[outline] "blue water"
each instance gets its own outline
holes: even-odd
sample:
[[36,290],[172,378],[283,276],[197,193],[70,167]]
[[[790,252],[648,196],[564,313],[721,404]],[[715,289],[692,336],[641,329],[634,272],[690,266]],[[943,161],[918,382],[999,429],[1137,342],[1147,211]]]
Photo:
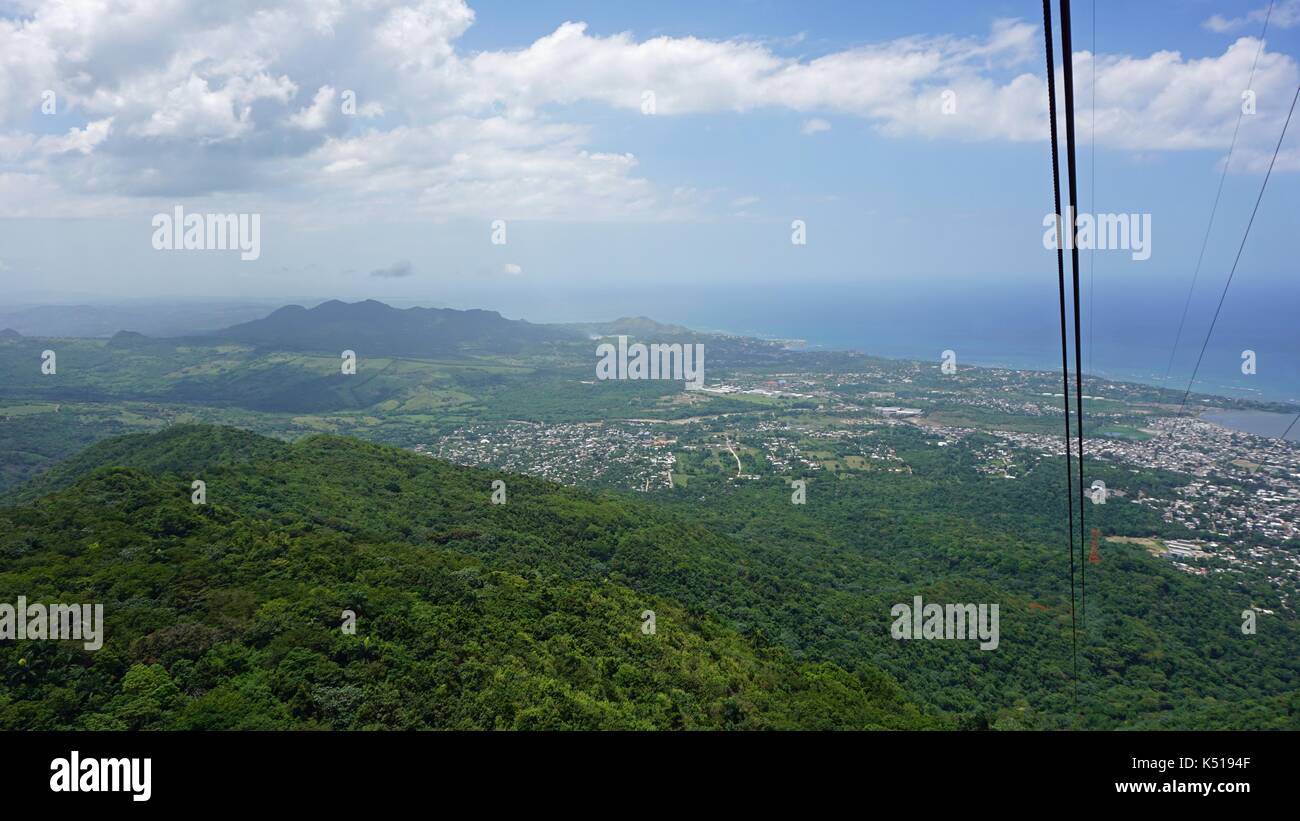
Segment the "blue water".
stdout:
[[[557,300],[588,318],[642,315],[699,329],[780,338],[799,338],[815,348],[858,350],[886,357],[937,360],[945,349],[955,350],[960,363],[1060,371],[1061,363],[1057,284],[1053,275],[1019,287],[983,286],[977,281],[958,287],[897,284],[889,288],[848,285],[733,286],[589,292],[580,295],[536,294],[519,314],[529,318],[572,318],[554,316]],[[1101,283],[1091,301],[1084,292],[1085,317],[1081,327],[1086,372],[1109,378],[1186,389],[1223,285],[1212,281],[1194,297],[1171,370],[1170,357],[1186,294],[1186,283]],[[1296,316],[1300,293],[1296,286],[1269,286],[1246,281],[1232,286],[1201,363],[1193,390],[1214,395],[1300,403],[1300,328]],[[1256,374],[1242,374],[1242,351],[1256,352]],[[1073,329],[1069,347],[1073,358]]]
[[[735,295],[727,306],[731,322],[715,322],[713,327],[803,339],[815,347],[862,350],[876,355],[937,361],[945,348],[956,351],[959,363],[1056,370],[1061,366],[1059,309],[1054,287],[1048,299],[1033,299],[1031,293],[1005,298],[973,293],[948,298],[938,295],[908,298],[842,293],[840,300],[800,300],[798,293],[785,295],[776,305],[756,295]],[[1182,306],[1156,306],[1150,301],[1116,299],[1095,307],[1091,321],[1084,315],[1081,338],[1086,373],[1186,390],[1214,310],[1190,311],[1175,356],[1170,361]],[[1300,340],[1294,302],[1285,305],[1260,302],[1250,306],[1225,305],[1201,359],[1193,390],[1214,395],[1300,403]],[[1243,354],[1247,349],[1255,353],[1255,374],[1242,373]],[[692,323],[703,328],[712,310]],[[1073,362],[1073,327],[1067,338]]]
[[1286,437],[1287,441],[1300,441],[1300,423],[1295,414],[1284,414],[1246,410],[1238,411],[1214,411],[1203,414],[1202,418],[1228,428],[1273,438],[1279,437],[1289,429]]

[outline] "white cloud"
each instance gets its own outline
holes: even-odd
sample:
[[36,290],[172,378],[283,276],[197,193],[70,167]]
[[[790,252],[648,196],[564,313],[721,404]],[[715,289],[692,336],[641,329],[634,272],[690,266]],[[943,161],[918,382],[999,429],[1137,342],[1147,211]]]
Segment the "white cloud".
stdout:
[[831,124],[825,120],[820,118],[813,118],[804,122],[801,130],[804,135],[810,136],[819,133],[831,130]]
[[326,85],[318,89],[311,105],[302,109],[290,118],[290,123],[297,127],[313,131],[322,129],[329,123],[335,110],[335,91],[333,87]]
[[[1096,59],[1097,87],[1096,133],[1097,143],[1134,151],[1167,150],[1226,150],[1242,109],[1242,99],[1259,46],[1258,39],[1244,37],[1231,44],[1221,56],[1186,60],[1177,52],[1158,52],[1146,58],[1101,56]],[[1248,158],[1268,152],[1270,157],[1300,78],[1300,70],[1293,58],[1265,50],[1260,55],[1252,86],[1257,102],[1257,114],[1242,118],[1237,150],[1245,161],[1232,163],[1237,170],[1260,171],[1260,164]],[[1075,77],[1089,77],[1092,70],[1092,54],[1075,54]],[[1278,170],[1293,169],[1299,156],[1295,150],[1285,150],[1279,157]],[[1088,133],[1092,123],[1091,110],[1081,105],[1077,115],[1082,133]],[[1076,101],[1089,98],[1087,87],[1076,93]]]
[[74,127],[61,137],[44,136],[34,142],[34,148],[47,155],[75,151],[85,155],[89,154],[110,135],[112,123],[112,118],[90,122],[82,130]]
[[642,90],[655,92],[657,114],[668,115],[716,111],[746,111],[759,108],[783,108],[795,111],[834,110],[869,116],[933,78],[970,73],[978,66],[1012,66],[1035,57],[1036,27],[1023,21],[996,20],[987,38],[905,38],[878,45],[834,53],[808,61],[779,57],[759,42],[660,37],[638,42],[626,33],[603,37],[589,36],[584,23],[566,23],[523,50],[478,53],[468,64],[474,86],[464,99],[469,104],[502,103],[528,112],[546,104],[598,101],[620,109],[640,110]]
[[[467,214],[550,219],[677,219],[715,207],[714,191],[660,187],[642,175],[637,158],[611,143],[595,147],[575,105],[602,105],[639,117],[643,91],[654,91],[657,116],[778,110],[800,115],[805,135],[825,131],[833,116],[858,118],[885,136],[907,139],[1029,141],[1045,139],[1046,112],[1039,26],[1020,20],[994,20],[985,36],[911,36],[803,59],[783,56],[769,42],[662,36],[639,40],[629,33],[595,36],[584,23],[569,22],[522,48],[469,53],[457,44],[476,18],[464,0],[281,0],[251,13],[241,4],[201,4],[196,0],[124,0],[118,3],[30,0],[19,17],[0,18],[0,187],[30,183],[35,197],[0,200],[2,212],[86,213],[117,207],[123,200],[243,195],[312,202],[319,211],[409,213],[421,219]],[[1097,57],[1097,144],[1138,152],[1227,149],[1258,40],[1243,36],[1218,55],[1190,59],[1176,52]],[[1234,169],[1251,170],[1271,145],[1300,72],[1290,56],[1264,50],[1254,78],[1259,113],[1243,124]],[[57,91],[60,111],[81,118],[81,125],[57,137],[25,131],[45,89]],[[1270,25],[1289,26],[1300,0],[1277,5]],[[1087,83],[1094,57],[1075,53],[1076,76]],[[339,111],[344,88],[356,94],[358,117]],[[1092,133],[1091,106],[1079,105],[1080,128]],[[942,93],[952,89],[957,109],[945,115]],[[1295,167],[1294,151],[1281,157],[1279,168]],[[1077,99],[1091,101],[1085,84]]]
[[191,74],[186,82],[169,90],[161,106],[151,114],[148,120],[133,129],[134,133],[144,137],[206,141],[231,140],[248,134],[254,127],[252,119],[252,104],[262,98],[286,102],[296,94],[296,86],[286,77],[272,78],[263,72],[248,78],[230,77],[222,88],[214,90],[204,78]]
[[1287,29],[1300,25],[1300,0],[1283,0],[1274,4],[1270,15],[1267,6],[1253,10],[1242,17],[1226,18],[1218,14],[1213,15],[1202,23],[1203,27],[1217,33],[1231,33],[1250,26],[1262,26],[1266,17],[1271,28]]
[[[293,163],[292,171],[310,189],[325,197],[344,188],[351,199],[350,214],[367,207],[387,208],[397,204],[402,212],[418,218],[471,214],[496,218],[536,218],[598,221],[630,217],[653,219],[686,212],[667,195],[657,195],[648,181],[635,176],[636,160],[632,155],[586,151],[584,130],[573,126],[496,117],[480,119],[457,115],[426,126],[398,126],[387,131],[371,130],[354,137],[333,139]],[[329,179],[312,173],[317,167],[330,170]]]
[[506,263],[503,267],[503,272],[508,275],[521,275],[523,270],[520,265],[513,263]]

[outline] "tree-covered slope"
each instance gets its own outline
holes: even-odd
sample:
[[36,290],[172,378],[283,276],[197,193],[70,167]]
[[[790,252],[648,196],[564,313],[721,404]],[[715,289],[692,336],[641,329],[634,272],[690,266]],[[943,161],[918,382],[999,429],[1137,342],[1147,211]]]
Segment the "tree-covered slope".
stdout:
[[[939,449],[919,441],[907,452],[912,474],[869,474],[858,481],[815,481],[807,505],[793,506],[780,479],[718,486],[695,482],[669,500],[561,487],[538,480],[459,467],[406,451],[342,437],[316,436],[288,444],[216,428],[189,427],[89,450],[50,487],[88,469],[78,482],[0,520],[0,595],[55,580],[66,595],[93,593],[134,609],[127,648],[161,630],[193,622],[219,629],[223,615],[202,610],[214,590],[241,602],[232,639],[257,657],[239,669],[278,667],[274,631],[249,634],[266,602],[284,600],[291,609],[312,596],[322,604],[297,615],[332,642],[349,642],[337,630],[338,613],[363,597],[338,594],[372,578],[367,595],[426,597],[419,561],[441,561],[454,572],[473,566],[480,578],[522,579],[542,604],[479,635],[459,659],[501,669],[517,657],[497,643],[523,634],[527,645],[588,637],[605,641],[574,650],[574,659],[626,658],[617,641],[648,638],[637,632],[645,608],[695,626],[701,658],[714,664],[721,647],[777,669],[774,702],[761,701],[763,675],[730,683],[731,693],[749,693],[743,726],[943,726],[1021,728],[1280,728],[1300,726],[1296,621],[1282,611],[1262,619],[1258,635],[1242,635],[1240,613],[1267,595],[1252,582],[1189,576],[1136,546],[1105,543],[1103,563],[1088,568],[1088,617],[1079,612],[1079,702],[1075,708],[1068,566],[1057,503],[1063,492],[1060,465],[1047,461],[1014,485],[979,482],[962,447]],[[1000,645],[994,652],[963,641],[897,641],[890,636],[890,607],[918,595],[928,602],[997,603],[1001,608]],[[375,639],[404,647],[426,634],[402,604],[377,615],[361,604],[354,608]],[[618,605],[552,621],[545,604],[574,590],[598,591]],[[1090,508],[1088,522],[1109,534],[1145,527],[1139,505]],[[129,509],[102,484],[110,477],[143,485],[158,503]],[[816,675],[818,692],[845,691],[811,712],[793,712],[807,676]],[[113,589],[127,569],[164,581],[144,592]],[[593,668],[546,662],[541,666],[566,687]],[[189,504],[194,479],[207,483],[207,506]],[[490,503],[494,478],[507,482],[507,504]],[[207,679],[180,688],[195,698],[215,685]],[[699,697],[697,717],[719,707],[720,702]],[[152,655],[126,656],[130,664],[151,663]],[[390,564],[404,569],[390,576],[375,576]],[[342,558],[365,555],[360,570]]]
[[[785,648],[742,635],[710,614],[594,573],[567,572],[569,545],[553,525],[562,518],[571,535],[618,531],[653,512],[622,499],[598,498],[538,482],[512,481],[507,505],[491,505],[485,474],[342,438],[318,437],[289,445],[226,429],[193,426],[102,443],[78,459],[81,478],[26,506],[0,510],[0,602],[104,603],[107,640],[93,653],[74,642],[0,642],[0,728],[895,728],[944,726],[919,712],[885,674],[863,669],[851,674],[831,663],[795,663]],[[357,493],[429,512],[418,520],[357,497]],[[674,542],[644,560],[669,562],[690,545]],[[191,504],[191,480],[207,482],[208,505]],[[475,541],[495,545],[494,561],[467,554]],[[356,612],[356,634],[343,630],[344,610]],[[646,609],[656,613],[654,634],[641,630]],[[553,516],[548,527],[528,527],[543,509]]]
[[[1122,728],[1300,729],[1300,624],[1260,573],[1218,572],[1191,575],[1140,545],[1108,540],[1110,536],[1185,535],[1149,507],[1122,500],[1086,507],[1086,527],[1100,530],[1099,563],[1076,561],[1076,609],[1071,608],[1064,469],[1061,459],[1045,459],[1015,482],[987,479],[973,467],[978,440],[937,448],[922,430],[899,428],[887,440],[910,465],[909,473],[868,472],[852,480],[811,477],[806,505],[791,505],[789,487],[777,477],[719,487],[719,481],[691,481],[689,494],[672,495],[670,506],[711,530],[728,534],[749,549],[746,574],[771,566],[780,571],[762,586],[785,585],[765,611],[777,616],[790,645],[813,658],[828,659],[850,668],[863,658],[894,676],[912,697],[962,718],[964,726]],[[881,622],[893,603],[910,601],[915,594],[930,602],[992,602],[1001,608],[1001,645],[985,653],[964,642],[891,640]],[[1157,470],[1140,473],[1089,461],[1088,474],[1135,493],[1169,479]],[[1244,634],[1242,612],[1262,607],[1257,633]],[[1076,709],[1071,624],[1078,624],[1078,705]],[[792,580],[802,580],[805,592],[793,590]]]
[[258,460],[273,459],[288,447],[285,443],[235,428],[198,425],[176,425],[155,434],[131,434],[112,438],[92,445],[71,458],[55,466],[11,494],[15,501],[30,501],[67,486],[96,468],[106,466],[135,467],[150,473],[193,473],[196,477],[218,466]]

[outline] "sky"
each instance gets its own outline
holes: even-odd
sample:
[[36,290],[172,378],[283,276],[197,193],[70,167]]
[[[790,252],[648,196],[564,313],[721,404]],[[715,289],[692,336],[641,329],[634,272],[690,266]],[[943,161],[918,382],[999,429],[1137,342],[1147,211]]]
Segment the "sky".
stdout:
[[[649,313],[662,320],[725,315],[729,298],[805,293],[809,304],[865,294],[897,306],[1055,288],[1055,253],[1043,247],[1044,217],[1052,211],[1041,6],[1034,2],[573,2],[478,0],[234,2],[0,0],[0,292],[10,304],[168,299],[379,299],[396,303],[492,308],[533,320],[576,320]],[[1201,298],[1213,298],[1233,260],[1300,77],[1300,0],[1276,0],[1261,44],[1267,0],[1083,1],[1072,4],[1081,210],[1151,215],[1150,258],[1136,261],[1127,249],[1083,254],[1102,305],[1151,299],[1175,316],[1193,275],[1234,130],[1237,138],[1203,260]],[[1300,208],[1300,126],[1296,122],[1283,143],[1238,273],[1254,300],[1297,303],[1293,237]],[[179,207],[189,214],[249,214],[261,220],[258,258],[243,261],[237,251],[156,249],[154,219]],[[1248,83],[1255,108],[1241,113]],[[807,242],[791,242],[797,219]]]

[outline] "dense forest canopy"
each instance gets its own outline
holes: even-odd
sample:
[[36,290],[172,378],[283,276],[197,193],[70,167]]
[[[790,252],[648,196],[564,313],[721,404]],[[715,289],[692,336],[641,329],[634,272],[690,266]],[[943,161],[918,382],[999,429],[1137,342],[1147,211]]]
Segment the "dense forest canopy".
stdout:
[[[833,663],[796,663],[786,649],[745,636],[703,611],[587,573],[569,572],[557,527],[597,540],[618,538],[617,522],[633,522],[639,511],[625,503],[597,500],[538,482],[513,482],[511,505],[489,508],[486,477],[387,448],[326,436],[291,446],[229,429],[193,427],[103,443],[76,465],[88,471],[69,485],[29,506],[0,511],[0,601],[105,602],[107,641],[95,653],[69,642],[24,641],[0,643],[0,726],[9,729],[211,729],[364,728],[532,729],[915,728],[946,726],[942,718],[924,715],[887,675],[873,671],[848,672]],[[378,494],[425,515],[400,523],[395,508],[352,500],[347,476],[362,477],[362,494]],[[207,482],[209,504],[191,503],[191,476]],[[491,562],[458,548],[473,543],[499,548]],[[356,614],[355,634],[344,630],[344,610]],[[529,533],[531,518],[545,514],[546,526]],[[500,522],[467,514],[486,507]],[[655,630],[646,633],[645,611],[653,611]]]
[[[403,450],[338,436],[313,436],[290,443],[229,428],[183,425],[159,433],[108,439],[47,474],[0,514],[0,601],[104,602],[108,627],[104,648],[93,653],[71,643],[0,643],[0,726],[11,728],[433,727],[438,728],[800,728],[1297,727],[1295,625],[1277,618],[1252,637],[1238,631],[1243,599],[1223,586],[1173,570],[1135,546],[1107,543],[1107,561],[1091,569],[1087,618],[1082,629],[1077,711],[1070,662],[1068,580],[1058,545],[1059,463],[1049,462],[1001,495],[963,476],[961,450],[932,449],[936,471],[816,485],[817,503],[793,508],[779,478],[657,500],[625,493],[569,488],[530,478],[457,466]],[[905,642],[889,638],[889,608],[918,594],[933,601],[999,602],[1003,637],[995,653],[964,642]],[[1118,532],[1144,510],[1112,504],[1096,522]],[[492,482],[507,482],[508,503],[491,504]],[[193,481],[205,482],[206,504],[192,504]],[[340,627],[346,610],[356,613],[355,635]],[[655,612],[655,631],[645,632],[644,611]]]

